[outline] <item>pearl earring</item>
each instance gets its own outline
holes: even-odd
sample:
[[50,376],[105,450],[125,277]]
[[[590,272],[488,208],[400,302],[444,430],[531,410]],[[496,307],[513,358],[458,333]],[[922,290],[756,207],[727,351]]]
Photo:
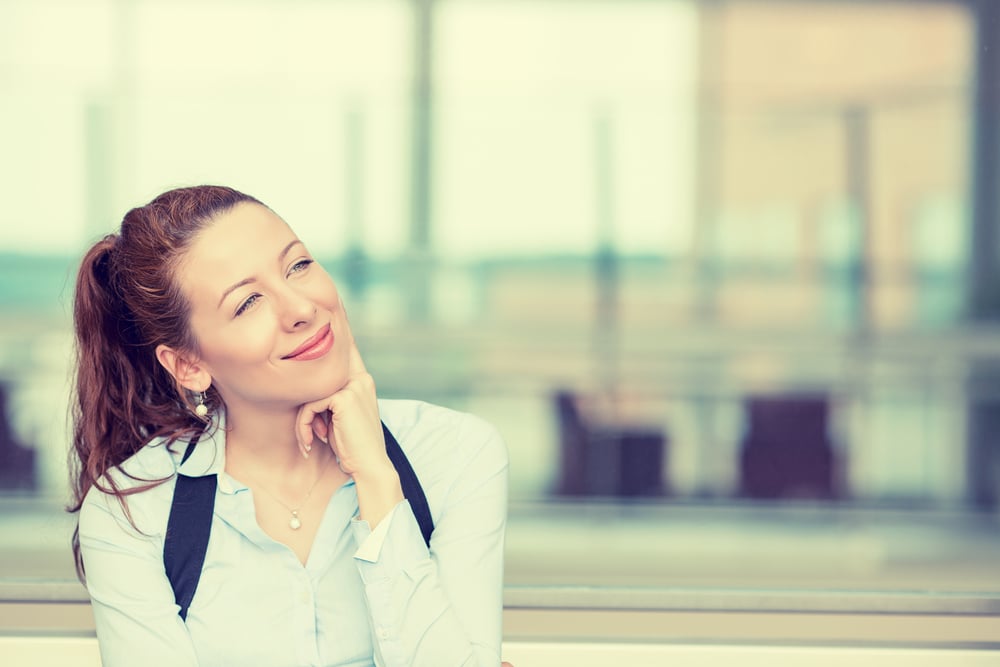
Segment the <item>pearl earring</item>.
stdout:
[[208,408],[204,401],[204,392],[197,392],[198,396],[198,403],[195,408],[194,412],[198,417],[203,418],[208,414]]

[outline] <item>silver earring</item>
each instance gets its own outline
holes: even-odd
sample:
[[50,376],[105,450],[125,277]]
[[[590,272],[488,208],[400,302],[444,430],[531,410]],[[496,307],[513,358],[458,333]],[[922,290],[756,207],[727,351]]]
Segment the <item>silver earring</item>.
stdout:
[[197,400],[198,402],[195,408],[195,413],[198,417],[203,418],[208,414],[208,408],[204,401],[205,400],[205,396],[204,392],[197,392]]

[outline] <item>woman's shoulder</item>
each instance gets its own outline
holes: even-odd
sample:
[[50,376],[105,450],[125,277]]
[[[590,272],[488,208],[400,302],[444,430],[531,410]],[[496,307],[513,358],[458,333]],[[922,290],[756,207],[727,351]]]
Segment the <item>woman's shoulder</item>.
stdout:
[[133,522],[142,532],[160,532],[165,525],[173,490],[178,458],[176,446],[159,439],[149,442],[120,464],[106,471],[89,490],[82,504],[80,514],[81,533],[86,532],[88,526],[101,524],[109,518],[123,526],[131,526]]
[[145,486],[151,482],[171,478],[177,470],[183,448],[178,442],[171,442],[165,438],[155,438],[144,445],[119,465],[108,470],[104,477],[112,479],[118,488],[130,490]]
[[502,438],[496,428],[488,421],[474,414],[418,400],[392,399],[379,399],[380,417],[405,451],[428,445],[453,445],[458,442],[505,449]]
[[[427,475],[436,477],[449,471],[460,471],[472,462],[496,469],[506,467],[508,460],[507,448],[499,432],[493,424],[476,415],[417,400],[379,399],[379,408],[383,422],[396,439],[419,474],[424,470]],[[421,474],[422,482],[426,475]]]

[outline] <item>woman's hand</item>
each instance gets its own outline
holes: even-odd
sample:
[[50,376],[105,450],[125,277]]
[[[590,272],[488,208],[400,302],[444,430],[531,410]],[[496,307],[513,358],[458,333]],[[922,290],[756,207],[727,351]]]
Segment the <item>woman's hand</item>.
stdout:
[[385,450],[385,443],[377,404],[374,380],[365,368],[349,326],[344,329],[349,347],[348,358],[348,380],[334,395],[300,405],[296,421],[296,439],[303,456],[308,457],[316,437],[330,445],[342,470],[349,475],[364,474],[391,465]]
[[397,473],[387,454],[377,402],[374,380],[365,368],[348,323],[343,329],[348,347],[348,379],[344,386],[331,396],[304,404],[299,409],[296,421],[296,438],[303,455],[307,457],[316,437],[330,445],[342,471],[354,478],[357,488],[360,515],[373,529],[390,510],[404,498]]

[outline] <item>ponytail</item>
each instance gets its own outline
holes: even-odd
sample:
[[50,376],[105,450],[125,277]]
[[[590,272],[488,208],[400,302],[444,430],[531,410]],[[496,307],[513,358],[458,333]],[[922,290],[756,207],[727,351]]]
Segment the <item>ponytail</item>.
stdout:
[[[131,210],[122,222],[121,234],[108,235],[93,245],[83,258],[77,276],[74,305],[75,353],[75,382],[71,407],[73,447],[70,454],[71,512],[78,512],[92,486],[117,497],[131,525],[135,526],[124,498],[170,479],[137,479],[121,469],[121,465],[153,438],[165,437],[167,444],[203,431],[205,423],[194,415],[190,398],[156,359],[155,350],[160,343],[187,352],[198,349],[188,326],[189,305],[174,281],[173,269],[200,230],[215,216],[241,202],[260,202],[234,190],[209,185],[168,191],[146,206]],[[108,472],[114,469],[145,484],[122,489]],[[77,527],[73,537],[73,550],[78,576],[84,578]],[[218,403],[218,398],[210,390],[207,402]]]

